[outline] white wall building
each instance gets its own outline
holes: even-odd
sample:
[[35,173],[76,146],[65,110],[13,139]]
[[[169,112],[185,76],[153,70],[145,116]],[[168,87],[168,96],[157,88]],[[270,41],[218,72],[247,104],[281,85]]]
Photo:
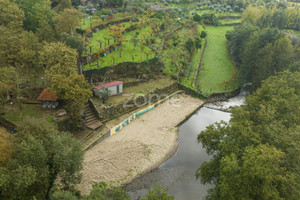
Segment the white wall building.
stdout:
[[114,82],[104,83],[106,84],[101,84],[97,86],[94,86],[93,89],[95,96],[99,97],[100,99],[101,97],[101,92],[106,89],[110,91],[110,95],[115,95],[123,93],[123,82],[119,81],[112,81]]

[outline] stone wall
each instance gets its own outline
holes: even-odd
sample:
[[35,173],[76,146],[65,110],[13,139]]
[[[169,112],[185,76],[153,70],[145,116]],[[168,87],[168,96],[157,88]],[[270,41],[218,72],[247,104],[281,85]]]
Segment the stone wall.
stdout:
[[157,73],[161,71],[163,65],[158,61],[157,57],[152,58],[148,61],[138,63],[132,62],[125,62],[117,64],[113,66],[109,66],[97,69],[89,70],[83,72],[83,73],[88,81],[91,82],[91,79],[95,79],[99,82],[103,82],[104,76],[106,79],[106,81],[113,80],[121,79],[127,77],[133,77],[138,78],[146,74],[147,78],[151,78],[151,74],[153,73]]
[[194,97],[202,99],[206,99],[207,97],[201,93],[185,86],[186,85],[178,84],[178,89],[182,90],[186,93],[184,94],[190,95]]

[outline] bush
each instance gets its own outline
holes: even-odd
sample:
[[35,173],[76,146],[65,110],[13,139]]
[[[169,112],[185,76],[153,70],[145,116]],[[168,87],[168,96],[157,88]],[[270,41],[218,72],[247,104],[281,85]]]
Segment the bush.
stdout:
[[193,20],[197,22],[200,22],[201,20],[201,19],[200,15],[197,14],[193,16]]
[[201,39],[206,38],[207,34],[205,31],[202,31],[200,35],[200,37],[203,38]]

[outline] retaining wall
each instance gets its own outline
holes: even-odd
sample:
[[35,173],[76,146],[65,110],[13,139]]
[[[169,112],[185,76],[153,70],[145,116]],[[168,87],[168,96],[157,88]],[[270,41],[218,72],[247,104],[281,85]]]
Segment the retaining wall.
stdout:
[[93,110],[98,117],[102,122],[108,119],[111,119],[136,109],[140,107],[146,106],[148,104],[152,104],[157,101],[163,99],[170,94],[177,90],[178,90],[178,83],[174,83],[162,89],[157,89],[150,93],[146,95],[141,95],[136,98],[125,101],[119,104],[107,107],[105,107],[98,109],[94,109],[98,107],[92,103],[91,99],[89,102],[93,104],[92,106]]

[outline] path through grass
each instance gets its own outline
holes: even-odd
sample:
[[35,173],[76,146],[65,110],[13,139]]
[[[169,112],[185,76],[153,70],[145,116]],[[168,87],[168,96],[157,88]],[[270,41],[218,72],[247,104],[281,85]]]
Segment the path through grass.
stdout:
[[235,66],[232,62],[227,52],[226,43],[226,39],[225,35],[228,30],[232,30],[234,27],[224,26],[218,26],[220,27],[212,26],[207,26],[206,29],[208,35],[207,42],[207,46],[204,53],[202,62],[197,82],[198,86],[205,95],[209,95],[213,93],[216,93],[228,91],[232,91],[238,87],[237,74],[237,70]]

